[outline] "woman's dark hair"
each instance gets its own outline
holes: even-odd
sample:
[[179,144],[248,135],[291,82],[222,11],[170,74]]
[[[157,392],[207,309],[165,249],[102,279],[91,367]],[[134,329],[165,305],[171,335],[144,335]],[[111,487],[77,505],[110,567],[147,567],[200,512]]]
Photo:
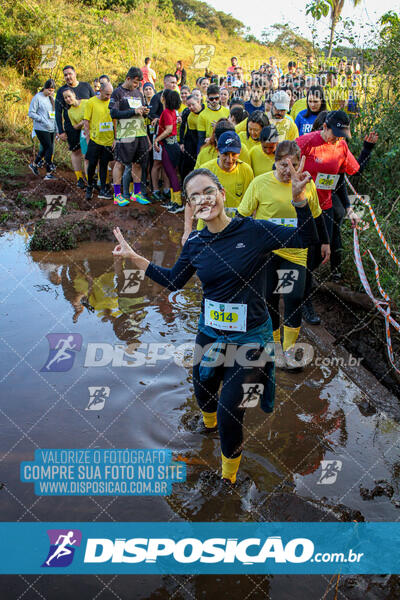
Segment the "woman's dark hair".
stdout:
[[[305,115],[306,119],[312,115],[318,114],[322,112],[327,110],[326,101],[324,95],[324,91],[322,87],[320,86],[311,86],[308,91],[307,94],[307,111]],[[309,106],[309,96],[311,93],[314,97],[314,95],[320,98],[321,100],[321,106],[318,112],[319,113],[312,112]]]
[[321,111],[318,115],[313,124],[311,131],[318,131],[322,129],[323,129],[323,125],[325,121],[328,114],[328,111]]
[[299,161],[301,157],[301,151],[299,147],[295,141],[285,140],[280,142],[277,147],[275,153],[275,163],[283,158],[287,156],[295,156]]
[[190,181],[195,177],[200,175],[204,175],[210,178],[216,186],[219,191],[223,190],[223,186],[216,175],[208,169],[204,168],[199,168],[194,170],[186,176],[183,182],[182,187],[182,194],[185,201],[187,201],[187,186]]
[[[45,89],[56,89],[56,83],[54,79],[48,79],[44,84],[42,89],[40,90],[41,92]],[[55,101],[53,96],[49,96],[52,106],[53,110],[55,107]]]
[[236,124],[239,124],[249,116],[248,112],[242,107],[241,106],[237,106],[230,110],[230,116],[232,116],[235,120]]
[[256,110],[249,116],[247,121],[246,128],[247,138],[249,138],[250,137],[248,127],[249,123],[255,123],[260,125],[262,129],[270,124],[269,120],[267,116],[264,112],[260,110]]
[[175,110],[179,109],[181,105],[181,101],[180,96],[178,92],[167,89],[165,90],[164,90],[162,94],[164,98],[166,108],[171,110]]

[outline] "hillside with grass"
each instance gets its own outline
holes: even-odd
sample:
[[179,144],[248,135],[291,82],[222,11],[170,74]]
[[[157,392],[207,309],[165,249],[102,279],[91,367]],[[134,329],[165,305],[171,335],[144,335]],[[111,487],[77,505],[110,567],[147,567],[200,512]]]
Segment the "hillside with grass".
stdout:
[[[5,0],[0,9],[0,133],[9,139],[29,141],[31,123],[27,116],[28,103],[33,95],[48,77],[53,77],[59,85],[63,83],[62,66],[66,64],[74,64],[80,80],[92,81],[97,76],[107,72],[114,84],[123,79],[128,67],[133,65],[142,66],[147,55],[153,58],[152,66],[159,76],[175,70],[175,63],[178,58],[184,61],[190,84],[194,84],[197,77],[204,75],[204,62],[195,62],[200,53],[196,46],[209,46],[203,51],[211,57],[209,68],[216,73],[226,73],[232,55],[240,56],[240,63],[248,74],[270,56],[272,50],[259,43],[246,41],[241,33],[241,23],[227,14],[225,27],[221,20],[223,13],[211,10],[209,27],[205,16],[201,21],[201,11],[188,12],[188,4],[181,2],[176,7],[176,12],[184,21],[179,21],[170,4],[154,0],[136,2],[134,8],[121,7],[101,8],[97,5],[62,0]],[[42,45],[49,45],[49,57],[43,60]],[[288,57],[279,49],[276,56],[284,62]],[[192,4],[209,6],[201,1]],[[43,68],[47,61],[51,68]]]

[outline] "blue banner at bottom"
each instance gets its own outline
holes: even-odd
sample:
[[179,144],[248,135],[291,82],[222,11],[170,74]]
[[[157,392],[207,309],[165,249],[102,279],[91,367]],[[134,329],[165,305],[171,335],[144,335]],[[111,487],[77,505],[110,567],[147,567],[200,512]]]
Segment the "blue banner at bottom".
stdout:
[[146,522],[95,522],[64,522],[18,523],[2,522],[0,526],[0,574],[245,574],[375,574],[400,573],[400,523],[282,523],[270,522],[236,523]]

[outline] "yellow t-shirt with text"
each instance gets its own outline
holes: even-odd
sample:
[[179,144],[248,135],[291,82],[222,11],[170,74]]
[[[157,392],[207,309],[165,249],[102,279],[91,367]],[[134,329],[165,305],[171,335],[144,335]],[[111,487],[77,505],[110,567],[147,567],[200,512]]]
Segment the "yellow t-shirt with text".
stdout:
[[113,122],[109,110],[109,100],[105,101],[100,100],[96,95],[87,101],[84,112],[84,119],[88,119],[90,126],[90,139],[96,143],[103,146],[112,146],[114,139],[114,135]]
[[[292,186],[291,182],[285,183],[278,181],[274,171],[256,177],[250,184],[237,211],[243,216],[251,216],[255,211],[255,218],[268,220],[276,224],[291,227],[296,227],[297,223],[297,215],[296,210],[292,204]],[[287,248],[280,250],[274,250],[273,252],[285,259],[299,265],[306,266],[307,262],[307,249]],[[319,204],[317,192],[314,182],[310,181],[306,186],[306,194],[310,209],[314,218],[318,217],[322,212]]]

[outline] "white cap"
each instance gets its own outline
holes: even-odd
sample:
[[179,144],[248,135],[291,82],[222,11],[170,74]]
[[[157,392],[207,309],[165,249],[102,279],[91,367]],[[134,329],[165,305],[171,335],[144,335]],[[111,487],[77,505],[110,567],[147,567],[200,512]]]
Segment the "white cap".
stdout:
[[277,110],[282,110],[289,111],[290,104],[290,100],[289,96],[285,91],[281,90],[279,90],[272,95],[271,100],[272,104],[274,105]]

